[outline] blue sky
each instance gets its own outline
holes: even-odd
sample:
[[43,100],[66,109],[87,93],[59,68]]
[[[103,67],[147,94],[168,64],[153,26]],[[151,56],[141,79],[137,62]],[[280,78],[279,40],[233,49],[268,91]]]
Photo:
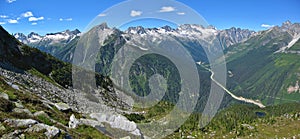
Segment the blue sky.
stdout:
[[[42,35],[46,33],[62,31],[68,29],[74,30],[75,29],[84,30],[91,21],[101,13],[110,7],[121,2],[125,2],[122,0],[88,0],[84,1],[64,0],[0,0],[0,24],[11,33],[21,32],[27,34],[31,32],[36,32]],[[246,28],[254,30],[262,30],[269,26],[276,25],[281,25],[284,21],[289,20],[293,22],[300,22],[300,0],[239,0],[228,0],[224,1],[220,0],[177,0],[180,2],[190,7],[196,11],[210,24],[220,29],[230,28],[234,26],[237,27]],[[164,10],[177,13],[178,15],[183,14],[177,18],[182,18],[186,15],[177,7],[173,7],[174,9],[169,5],[163,5],[163,3],[157,3],[161,5],[161,9],[157,10]],[[137,5],[131,6],[132,10],[130,14],[137,16],[146,12],[142,11],[148,6],[145,4],[143,5]],[[110,16],[108,15],[99,15],[102,16]],[[146,0],[138,0],[141,1],[148,1]]]

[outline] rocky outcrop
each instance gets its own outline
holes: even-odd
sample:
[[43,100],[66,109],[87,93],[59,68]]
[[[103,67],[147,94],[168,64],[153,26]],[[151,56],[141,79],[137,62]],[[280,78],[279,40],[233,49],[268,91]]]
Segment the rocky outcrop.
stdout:
[[[51,126],[44,124],[32,119],[8,119],[4,121],[5,124],[12,127],[22,127],[22,128],[26,127],[27,129],[23,131],[24,130],[18,130],[16,131],[2,136],[2,138],[13,138],[18,136],[22,133],[28,132],[30,133],[35,132],[39,132],[45,130],[47,131],[44,133],[47,137],[48,138],[52,138],[60,134],[61,131],[57,127]],[[4,128],[4,129],[6,128],[2,125]]]
[[21,133],[24,133],[20,130],[16,130],[10,133],[6,134],[5,134],[0,138],[2,139],[25,139],[25,138],[24,134]]
[[[133,122],[128,120],[127,118],[123,116],[118,114],[100,113],[94,113],[90,114],[90,116],[92,119],[86,119],[80,118],[82,119],[76,119],[76,118],[73,114],[70,118],[69,124],[69,128],[75,128],[80,125],[86,125],[94,127],[104,127],[103,123],[108,124],[109,124],[111,128],[120,129],[124,131],[128,132],[133,135],[137,136],[141,136],[141,132],[140,131],[137,127],[136,123]],[[91,120],[93,119],[97,119],[95,120]]]
[[3,122],[13,127],[29,127],[38,123],[36,120],[30,119],[8,119]]
[[75,115],[71,115],[69,123],[69,128],[72,128],[73,129],[80,125],[85,125],[94,127],[98,126],[99,127],[104,127],[102,123],[98,121],[90,119],[86,119],[82,118],[80,119],[76,119]]
[[51,138],[55,137],[60,134],[60,129],[56,128],[58,127],[51,126],[44,124],[38,123],[40,124],[37,124],[25,130],[25,132],[39,132],[43,130],[47,130],[46,131],[44,134],[48,137],[46,138]]
[[113,128],[115,128],[123,130],[128,132],[132,134],[137,136],[141,136],[140,130],[137,127],[136,123],[133,122],[128,120],[127,118],[123,116],[118,114],[102,113],[93,113],[89,115],[91,116],[89,117],[93,118],[102,123],[106,123],[108,124]]
[[[106,117],[114,117],[115,119],[110,121],[104,120],[100,121],[91,119],[78,119],[79,123],[75,123],[75,117],[69,121],[73,121],[74,124],[70,123],[70,128],[75,127],[78,125],[89,125],[93,127],[104,127],[103,123],[109,123],[112,127],[127,131],[131,134],[140,135],[139,129],[138,131],[134,122],[129,121],[124,117],[114,111],[124,111],[117,108],[120,107],[130,109],[128,106],[133,104],[126,104],[133,101],[122,101],[120,97],[128,98],[126,99],[131,100],[131,98],[127,96],[121,91],[117,91],[117,94],[112,94],[115,92],[109,92],[109,97],[112,97],[115,101],[104,100],[104,93],[102,93],[103,89],[100,88],[95,90],[95,92],[92,96],[100,101],[96,102],[92,101],[86,97],[86,93],[72,88],[66,89],[51,83],[42,78],[36,76],[26,72],[20,73],[10,71],[0,68],[0,76],[4,77],[6,82],[10,82],[16,84],[26,84],[26,86],[20,86],[20,90],[26,90],[26,92],[31,92],[37,95],[42,98],[41,102],[50,109],[54,106],[61,111],[70,110],[85,114],[98,113],[111,113]],[[21,108],[15,108],[15,111],[24,112],[28,111]],[[32,115],[35,116],[39,115],[41,113],[36,113]],[[58,103],[52,103],[56,101]],[[107,103],[111,103],[108,106]]]

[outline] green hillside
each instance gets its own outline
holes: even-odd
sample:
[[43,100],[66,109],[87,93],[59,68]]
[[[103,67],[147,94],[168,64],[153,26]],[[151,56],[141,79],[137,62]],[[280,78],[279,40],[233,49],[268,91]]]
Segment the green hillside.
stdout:
[[[281,32],[275,28],[274,30],[262,32],[261,35],[256,36],[243,43],[237,45],[227,50],[227,66],[228,70],[232,72],[234,76],[228,79],[227,87],[231,90],[236,94],[248,98],[262,100],[263,103],[269,105],[290,102],[300,102],[300,93],[298,92],[288,93],[288,88],[292,85],[294,86],[300,78],[299,74],[300,72],[300,66],[299,62],[300,58],[298,54],[282,53],[275,53],[279,48],[287,45],[292,39],[291,35],[286,32]],[[294,45],[296,46],[299,45],[299,42]]]

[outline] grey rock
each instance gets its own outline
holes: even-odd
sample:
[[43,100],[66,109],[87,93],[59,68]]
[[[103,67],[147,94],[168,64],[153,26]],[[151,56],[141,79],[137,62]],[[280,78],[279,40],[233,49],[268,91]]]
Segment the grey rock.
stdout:
[[58,127],[51,126],[44,124],[40,123],[38,124],[37,124],[25,130],[25,132],[39,132],[43,130],[48,130],[44,133],[48,138],[52,138],[55,137],[60,134],[60,129],[56,128]]
[[24,113],[30,116],[33,116],[33,114],[27,109],[16,108],[12,110],[14,111],[12,112],[20,113]]
[[82,119],[76,119],[75,115],[73,113],[70,118],[69,124],[69,128],[75,129],[78,125],[86,125],[94,127],[98,126],[103,127],[105,126],[100,122],[95,120],[80,118]]
[[19,86],[10,82],[7,82],[9,86],[10,85],[13,89],[20,90]]
[[5,99],[8,100],[9,100],[9,96],[5,93],[0,92],[0,97]]
[[134,135],[141,136],[141,134],[138,128],[137,127],[136,123],[133,122],[128,120],[127,118],[119,114],[100,113],[99,113],[93,113],[89,115],[91,116],[89,117],[97,119],[99,122],[103,122],[107,123],[113,128],[114,128],[120,129],[131,133]]
[[43,111],[37,111],[39,112],[35,112],[33,115],[36,117],[40,116],[49,117],[48,114]]
[[21,102],[15,102],[16,109],[17,108],[22,108],[20,109],[24,108],[24,107]]
[[80,124],[85,125],[91,126],[94,127],[98,126],[103,127],[105,126],[100,122],[95,120],[88,119],[84,119],[82,118],[78,121],[80,121]]
[[11,126],[16,127],[22,127],[26,126],[24,127],[29,127],[38,123],[36,120],[30,119],[8,119],[3,122]]
[[64,103],[55,103],[54,105],[58,110],[62,111],[66,111],[71,110],[71,108],[68,104]]

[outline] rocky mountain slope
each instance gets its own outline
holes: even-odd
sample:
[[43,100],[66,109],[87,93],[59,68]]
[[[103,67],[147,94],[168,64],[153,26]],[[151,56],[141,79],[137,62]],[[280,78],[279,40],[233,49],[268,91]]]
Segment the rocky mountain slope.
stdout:
[[[73,88],[72,79],[72,65],[59,61],[50,55],[42,52],[35,48],[28,47],[17,40],[0,26],[0,81],[0,96],[1,101],[0,120],[0,137],[5,138],[29,138],[33,136],[37,136],[41,138],[86,138],[91,137],[93,138],[106,137],[98,131],[105,133],[110,132],[110,133],[118,131],[121,135],[113,135],[116,136],[129,135],[133,137],[141,136],[140,131],[136,128],[136,124],[120,114],[125,110],[131,109],[130,101],[126,101],[126,94],[113,88],[109,78],[93,73],[96,78],[96,88],[93,88],[93,94],[87,93],[79,88]],[[82,73],[91,74],[90,72],[79,68],[77,70]]]

